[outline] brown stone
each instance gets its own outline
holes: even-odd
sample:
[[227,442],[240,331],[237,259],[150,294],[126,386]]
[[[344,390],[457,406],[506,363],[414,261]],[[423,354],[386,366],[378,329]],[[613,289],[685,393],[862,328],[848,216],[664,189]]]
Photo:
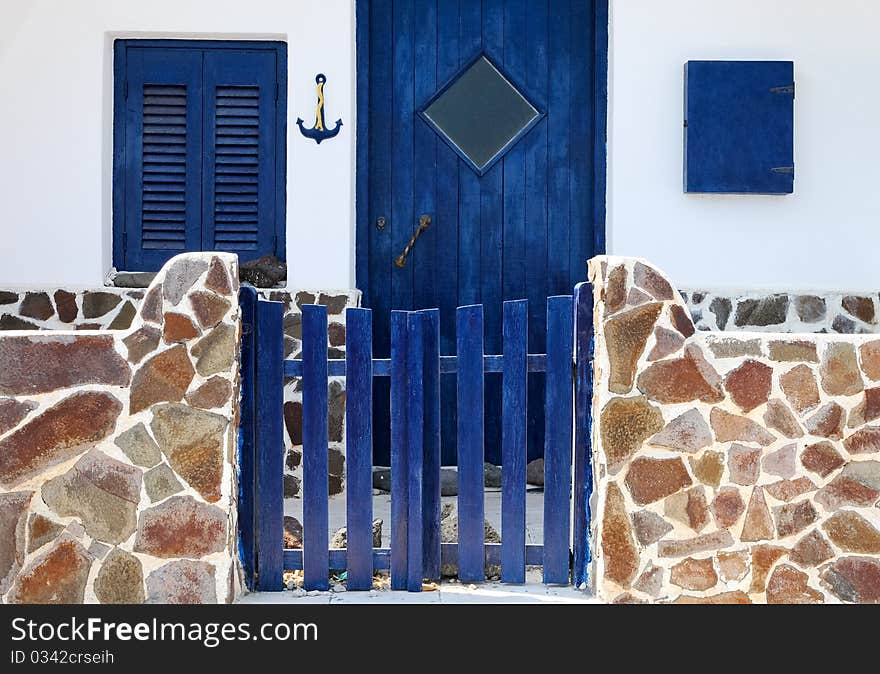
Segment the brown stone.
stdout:
[[864,391],[865,396],[862,411],[862,417],[864,422],[868,422],[876,420],[880,415],[880,387],[867,389]]
[[815,342],[809,341],[797,340],[787,341],[771,341],[768,348],[770,359],[779,362],[818,362],[817,348]]
[[735,441],[754,443],[766,446],[774,441],[775,437],[765,429],[750,419],[728,413],[719,408],[712,408],[710,415],[710,423],[715,434],[716,441],[720,443]]
[[673,530],[673,526],[657,514],[646,510],[633,512],[632,517],[633,528],[637,540],[642,547],[646,547],[656,542],[667,533]]
[[139,470],[93,449],[86,454],[66,474],[47,481],[42,488],[42,499],[54,512],[63,517],[74,516],[79,518],[87,533],[96,539],[114,544],[122,543],[134,532],[143,476]]
[[767,584],[766,598],[768,604],[808,604],[821,603],[824,599],[824,595],[808,586],[808,578],[807,574],[787,564],[780,564],[773,572]]
[[194,391],[186,394],[185,398],[187,403],[192,406],[203,409],[210,409],[223,407],[228,401],[231,395],[232,389],[232,385],[230,381],[219,376],[214,376],[207,381]]
[[80,336],[75,338],[47,335],[4,338],[0,343],[0,395],[25,395],[48,392],[86,384],[98,384],[124,386],[130,382],[130,367],[114,349],[114,339],[109,336]]
[[880,452],[880,427],[864,427],[848,437],[843,441],[843,445],[849,453],[853,454],[876,453]]
[[746,413],[767,402],[769,397],[772,379],[772,368],[760,362],[752,360],[746,360],[740,366],[728,373],[725,379],[725,387],[735,403]]
[[115,317],[108,326],[108,330],[127,330],[132,324],[137,312],[134,304],[130,301],[126,301]]
[[623,586],[628,587],[632,582],[638,570],[639,556],[635,543],[623,495],[616,483],[612,482],[608,485],[605,502],[602,525],[602,549],[604,557],[605,576]]
[[345,414],[345,409],[346,395],[344,386],[338,381],[333,380],[328,384],[328,436],[330,442],[341,442],[343,438],[343,433]]
[[627,283],[627,279],[628,275],[625,266],[621,264],[613,268],[608,274],[605,286],[605,295],[604,299],[605,303],[606,315],[612,314],[623,308],[626,303]]
[[95,580],[94,587],[96,596],[102,604],[140,604],[144,602],[145,596],[144,589],[143,568],[141,562],[133,555],[118,548],[114,548],[106,557]]
[[624,592],[615,597],[611,602],[612,605],[636,605],[644,604],[648,603],[629,592]]
[[683,462],[680,458],[668,459],[658,459],[641,457],[634,460],[630,465],[625,479],[625,483],[636,504],[643,505],[657,501],[670,495],[691,484],[691,479]]
[[770,428],[777,431],[788,438],[793,439],[802,437],[804,433],[795,417],[783,401],[777,400],[770,400],[764,413],[763,418],[765,424]]
[[794,476],[796,471],[797,444],[792,443],[765,455],[762,460],[762,467],[764,471],[772,475],[784,478],[790,478]]
[[9,314],[3,314],[0,318],[0,331],[13,330],[40,330],[39,326],[33,322],[24,320],[16,316]]
[[844,460],[831,442],[826,441],[822,441],[807,446],[801,454],[801,462],[804,468],[821,476],[826,477],[835,470],[844,464]]
[[846,396],[853,395],[862,391],[864,387],[859,369],[855,348],[853,344],[846,342],[830,342],[826,347],[822,357],[820,372],[822,387],[828,395],[837,395]]
[[149,289],[141,305],[140,314],[144,321],[160,324],[163,311],[163,293],[162,284],[159,284]]
[[660,596],[663,586],[663,579],[664,573],[662,568],[649,563],[633,585],[634,589],[656,598]]
[[859,350],[862,366],[862,370],[869,379],[876,381],[880,380],[880,340],[875,340],[861,345]]
[[652,299],[649,295],[634,287],[630,288],[630,289],[625,302],[631,307],[637,306],[651,301]]
[[861,296],[845,296],[842,300],[842,306],[848,313],[862,321],[869,324],[874,322],[875,314],[873,299],[869,297]]
[[218,324],[226,314],[231,306],[230,301],[210,292],[198,291],[190,294],[190,299],[194,313],[201,329],[207,329],[212,328]]
[[64,323],[70,323],[74,322],[78,315],[78,308],[75,294],[64,290],[57,290],[54,294],[54,298],[59,320]]
[[731,481],[737,484],[744,485],[752,485],[756,483],[760,474],[760,463],[761,449],[749,447],[735,443],[731,445],[728,455],[728,468]]
[[821,578],[824,585],[842,601],[869,604],[880,604],[880,560],[874,558],[860,557],[846,557],[827,565],[823,569]]
[[713,440],[709,426],[697,409],[691,409],[671,421],[658,433],[649,439],[649,443],[653,445],[687,453],[693,453],[712,444]]
[[715,517],[716,521],[721,528],[730,528],[737,522],[744,511],[745,507],[738,489],[734,487],[722,487],[716,494],[711,506],[712,512]]
[[699,458],[689,457],[689,462],[694,475],[700,482],[709,486],[718,487],[722,478],[724,467],[724,453],[716,451],[707,451]]
[[721,579],[726,582],[742,580],[749,571],[749,555],[747,551],[743,550],[742,551],[726,552],[719,552],[716,557],[717,564]]
[[37,513],[32,513],[29,522],[28,545],[27,552],[31,553],[57,537],[64,530],[64,526],[44,516]]
[[23,565],[25,557],[25,534],[28,510],[33,496],[33,491],[21,491],[0,494],[0,540],[2,544],[0,548],[0,596],[7,590]]
[[199,278],[209,267],[209,263],[200,257],[190,256],[180,256],[172,261],[167,268],[163,282],[163,295],[165,300],[176,306]]
[[808,499],[797,503],[790,503],[775,507],[773,509],[778,536],[782,538],[799,533],[818,519],[818,515],[813,505]]
[[19,298],[18,293],[9,291],[0,291],[0,305],[4,305],[17,303]]
[[659,408],[651,405],[644,396],[630,398],[614,398],[609,401],[601,412],[600,429],[603,450],[607,459],[609,472],[615,473],[636,451],[647,439],[663,428],[663,419]]
[[863,401],[852,408],[848,416],[846,426],[851,429],[856,428],[865,424],[864,412],[865,402]]
[[608,380],[610,392],[621,394],[629,392],[632,388],[638,361],[646,346],[647,340],[652,332],[663,305],[659,303],[651,303],[621,313],[606,320],[604,330],[606,346],[608,352],[610,368]]
[[24,297],[19,308],[19,314],[22,316],[39,320],[47,320],[52,317],[55,313],[50,300],[48,294],[43,292],[27,292]]
[[647,292],[653,297],[658,300],[670,300],[674,299],[674,292],[668,281],[658,272],[654,269],[638,261],[634,263],[633,274],[633,280],[635,284]]
[[32,411],[38,407],[37,403],[32,401],[23,401],[13,398],[8,398],[4,399],[0,399],[0,436],[16,426]]
[[785,548],[763,544],[751,547],[751,557],[752,577],[749,592],[756,593],[765,591],[767,579],[774,564],[789,552]]
[[836,440],[841,439],[844,425],[844,410],[839,404],[832,402],[823,406],[814,414],[805,421],[804,427],[809,434]]
[[717,358],[740,358],[746,356],[762,356],[760,339],[753,339],[745,340],[727,337],[723,338],[718,338],[712,337],[708,342],[709,348]]
[[699,559],[689,557],[674,565],[671,569],[670,582],[684,589],[702,591],[707,590],[715,586],[719,580],[711,559]]
[[691,337],[695,332],[695,328],[692,320],[685,308],[677,304],[669,305],[669,311],[670,319],[674,327],[686,338]]
[[804,536],[792,549],[790,555],[791,561],[803,567],[814,567],[834,557],[834,552],[826,540],[818,530],[815,529]]
[[83,294],[82,301],[82,311],[84,318],[90,319],[100,317],[106,315],[122,301],[122,296],[113,293],[101,291],[96,292],[88,291]]
[[152,503],[158,502],[183,490],[184,489],[172,470],[167,464],[162,463],[148,471],[144,474],[144,484],[145,490]]
[[832,481],[821,489],[815,497],[815,501],[823,506],[829,511],[834,511],[846,506],[869,507],[875,504],[880,496],[880,490],[866,485],[845,475],[846,467],[840,475],[836,476]]
[[147,325],[146,325],[127,336],[122,340],[126,347],[129,361],[134,364],[138,364],[146,356],[155,351],[158,347],[161,336],[160,332],[157,328]]
[[686,491],[673,494],[664,500],[664,511],[667,517],[680,522],[698,532],[705,528],[709,521],[709,515],[705,491],[701,484]]
[[740,538],[744,542],[753,542],[772,539],[774,535],[773,522],[761,487],[754,487],[748,506]]
[[850,552],[866,554],[880,554],[880,532],[865,519],[853,511],[841,511],[833,515],[821,525],[833,543],[846,552]]
[[726,530],[720,530],[715,532],[700,535],[696,537],[684,540],[661,540],[658,544],[658,557],[682,557],[702,552],[715,551],[728,547],[734,544],[731,534]]
[[67,536],[63,536],[47,551],[36,556],[19,575],[7,598],[7,603],[18,604],[83,604],[86,585],[92,562],[92,558],[84,547],[77,541]]
[[330,323],[328,329],[328,338],[330,346],[345,346],[346,330],[344,325],[340,323]]
[[217,502],[221,495],[220,489],[223,471],[223,443],[228,421],[225,417],[179,404],[170,403],[155,407],[151,427],[161,449],[174,471],[196,490],[208,502]]
[[705,359],[697,346],[693,344],[686,347],[684,358],[662,361],[651,364],[638,376],[637,387],[652,400],[663,403],[681,403],[697,400],[705,402],[720,402],[723,398],[720,377]]
[[150,358],[137,370],[132,380],[130,399],[130,414],[134,414],[160,402],[177,402],[182,400],[194,376],[195,372],[184,345],[177,345]]
[[283,525],[283,547],[286,549],[301,549],[303,540],[303,531],[302,524],[295,517],[289,516],[284,516]]
[[788,502],[797,497],[816,489],[816,485],[807,477],[800,477],[793,480],[783,480],[764,486],[765,491],[774,498],[784,502]]
[[685,343],[685,339],[681,334],[662,327],[657,327],[654,333],[655,340],[655,344],[648,356],[647,361],[653,361],[659,360],[678,351]]
[[197,337],[202,333],[187,315],[174,312],[165,312],[163,319],[163,338],[166,343],[170,344],[183,342]]
[[150,573],[146,580],[147,596],[147,603],[158,604],[188,605],[193,604],[213,604],[217,602],[215,568],[212,564],[206,562],[186,560],[170,562]]
[[213,257],[210,263],[209,270],[204,283],[205,287],[221,295],[229,296],[233,293],[226,269],[226,266],[219,257]]
[[227,519],[226,514],[218,507],[200,503],[190,496],[174,496],[160,504],[145,510],[140,513],[134,547],[134,552],[141,552],[164,558],[185,557],[196,558],[216,552],[221,552],[225,549],[226,541]]
[[298,401],[289,401],[284,403],[283,413],[286,427],[292,445],[302,445],[302,403]]
[[192,354],[196,359],[196,369],[200,375],[207,377],[221,372],[225,372],[231,369],[235,359],[237,346],[237,331],[233,326],[226,323],[221,323],[195,344],[192,349]]
[[818,405],[820,401],[818,389],[813,371],[808,365],[799,365],[788,372],[780,376],[780,385],[792,407],[801,415]]
[[752,604],[750,598],[743,591],[731,591],[721,593],[714,595],[701,597],[684,595],[681,596],[671,603],[678,604],[714,604],[718,605],[729,604]]
[[122,404],[107,392],[85,391],[69,396],[30,421],[0,441],[0,483],[9,486],[38,473],[50,466],[78,455],[92,447],[110,434],[122,409]]

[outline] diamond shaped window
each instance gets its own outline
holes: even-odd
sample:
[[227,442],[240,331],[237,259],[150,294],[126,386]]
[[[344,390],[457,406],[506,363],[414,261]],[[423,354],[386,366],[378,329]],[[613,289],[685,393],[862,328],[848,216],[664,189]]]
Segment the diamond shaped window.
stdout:
[[420,113],[423,118],[459,156],[481,176],[508,151],[543,115],[485,55],[481,55],[432,98]]

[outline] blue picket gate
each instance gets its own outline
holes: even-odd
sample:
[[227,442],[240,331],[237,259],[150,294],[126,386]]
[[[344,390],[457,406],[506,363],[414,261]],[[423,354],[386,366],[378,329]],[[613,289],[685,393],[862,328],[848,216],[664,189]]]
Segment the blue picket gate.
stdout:
[[[500,565],[502,582],[523,584],[527,565],[542,565],[545,584],[582,584],[588,581],[591,475],[589,434],[592,385],[592,286],[582,282],[573,295],[547,298],[547,354],[527,353],[527,300],[503,302],[503,354],[484,354],[482,304],[456,309],[456,356],[439,355],[439,310],[391,312],[391,358],[372,358],[372,311],[354,308],[346,311],[346,359],[328,359],[326,306],[308,305],[302,307],[302,354],[299,360],[283,360],[283,304],[258,299],[255,289],[242,287],[242,398],[240,440],[239,540],[242,562],[250,590],[281,591],[283,570],[302,569],[306,590],[327,590],[329,569],[347,569],[347,590],[371,590],[374,570],[390,569],[392,589],[421,591],[423,579],[439,579],[441,564],[457,564],[460,581],[484,581],[486,565]],[[302,377],[303,451],[303,549],[283,549],[283,378]],[[372,548],[372,401],[374,377],[391,377],[391,539],[389,548]],[[330,376],[346,378],[346,492],[347,548],[329,550],[327,381]],[[544,544],[526,544],[526,439],[528,374],[545,372]],[[484,543],[484,374],[502,373],[502,543]],[[443,376],[457,377],[458,543],[440,543],[440,381]]]

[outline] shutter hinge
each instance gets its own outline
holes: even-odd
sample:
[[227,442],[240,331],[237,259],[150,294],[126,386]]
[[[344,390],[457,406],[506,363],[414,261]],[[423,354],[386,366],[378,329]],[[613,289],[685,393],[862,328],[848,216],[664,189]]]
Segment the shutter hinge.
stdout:
[[794,97],[795,93],[795,84],[793,83],[790,85],[774,87],[770,88],[770,93],[775,94],[786,95],[790,95]]
[[769,170],[774,173],[779,174],[794,175],[794,166],[787,166],[785,167],[774,167]]

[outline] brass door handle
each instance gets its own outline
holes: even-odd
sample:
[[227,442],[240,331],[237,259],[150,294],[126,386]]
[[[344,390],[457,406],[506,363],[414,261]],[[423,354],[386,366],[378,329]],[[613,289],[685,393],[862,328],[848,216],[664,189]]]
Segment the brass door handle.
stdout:
[[430,226],[432,221],[430,214],[422,214],[419,219],[419,224],[416,230],[400,255],[394,261],[395,266],[399,268],[404,268],[406,265],[407,257],[422,232]]

